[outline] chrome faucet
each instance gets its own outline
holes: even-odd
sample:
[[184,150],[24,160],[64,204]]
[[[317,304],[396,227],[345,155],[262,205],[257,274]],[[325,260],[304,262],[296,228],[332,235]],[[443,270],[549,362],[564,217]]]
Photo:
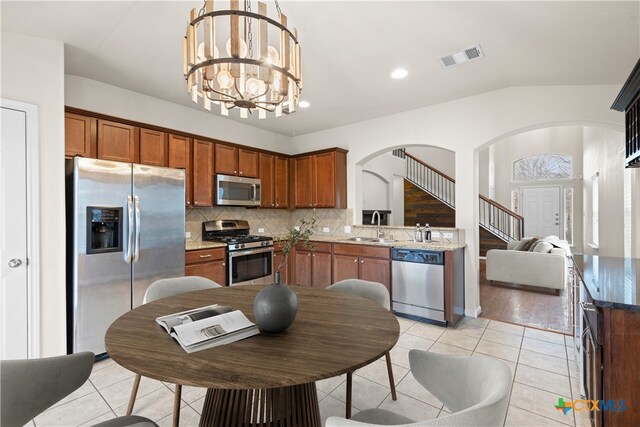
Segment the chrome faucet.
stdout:
[[377,210],[373,212],[372,217],[371,224],[374,224],[376,215],[377,215],[378,220],[377,225],[377,232],[376,236],[378,239],[382,238],[382,233],[380,229],[380,214]]

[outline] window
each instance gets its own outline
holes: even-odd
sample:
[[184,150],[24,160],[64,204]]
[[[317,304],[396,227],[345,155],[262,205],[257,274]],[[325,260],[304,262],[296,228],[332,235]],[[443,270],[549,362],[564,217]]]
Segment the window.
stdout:
[[559,154],[544,154],[540,155],[529,156],[515,161],[513,165],[513,177],[515,182],[552,180],[569,179],[572,177],[572,161],[571,156]]
[[574,217],[573,208],[573,188],[564,188],[564,230],[565,240],[567,240],[570,245],[573,245],[573,215]]
[[599,247],[599,175],[597,172],[592,178],[592,221],[591,225],[592,231],[592,242],[595,247]]

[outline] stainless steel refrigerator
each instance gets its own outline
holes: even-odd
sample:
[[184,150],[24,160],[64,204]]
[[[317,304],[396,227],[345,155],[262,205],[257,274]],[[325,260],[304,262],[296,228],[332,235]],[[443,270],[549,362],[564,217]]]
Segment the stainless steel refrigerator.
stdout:
[[183,170],[76,157],[66,162],[67,211],[67,352],[91,351],[98,355],[105,352],[104,337],[109,325],[121,315],[142,304],[145,291],[152,282],[160,278],[184,276],[185,196],[185,179]]

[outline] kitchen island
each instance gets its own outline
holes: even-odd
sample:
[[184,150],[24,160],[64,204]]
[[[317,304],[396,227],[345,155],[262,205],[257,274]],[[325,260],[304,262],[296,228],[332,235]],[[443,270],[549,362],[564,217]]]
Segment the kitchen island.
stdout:
[[573,255],[573,263],[576,355],[581,375],[581,388],[585,399],[598,402],[599,410],[589,412],[593,426],[640,425],[640,359],[637,355],[640,351],[640,259],[578,255]]

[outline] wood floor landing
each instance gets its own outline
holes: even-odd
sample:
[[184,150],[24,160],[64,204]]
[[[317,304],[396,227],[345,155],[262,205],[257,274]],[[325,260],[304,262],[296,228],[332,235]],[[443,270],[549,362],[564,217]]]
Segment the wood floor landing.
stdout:
[[482,308],[482,317],[526,326],[568,334],[572,333],[571,329],[568,296],[568,290],[561,291],[559,296],[552,294],[532,291],[527,289],[521,289],[490,285],[485,275],[486,261],[480,259],[480,304]]

